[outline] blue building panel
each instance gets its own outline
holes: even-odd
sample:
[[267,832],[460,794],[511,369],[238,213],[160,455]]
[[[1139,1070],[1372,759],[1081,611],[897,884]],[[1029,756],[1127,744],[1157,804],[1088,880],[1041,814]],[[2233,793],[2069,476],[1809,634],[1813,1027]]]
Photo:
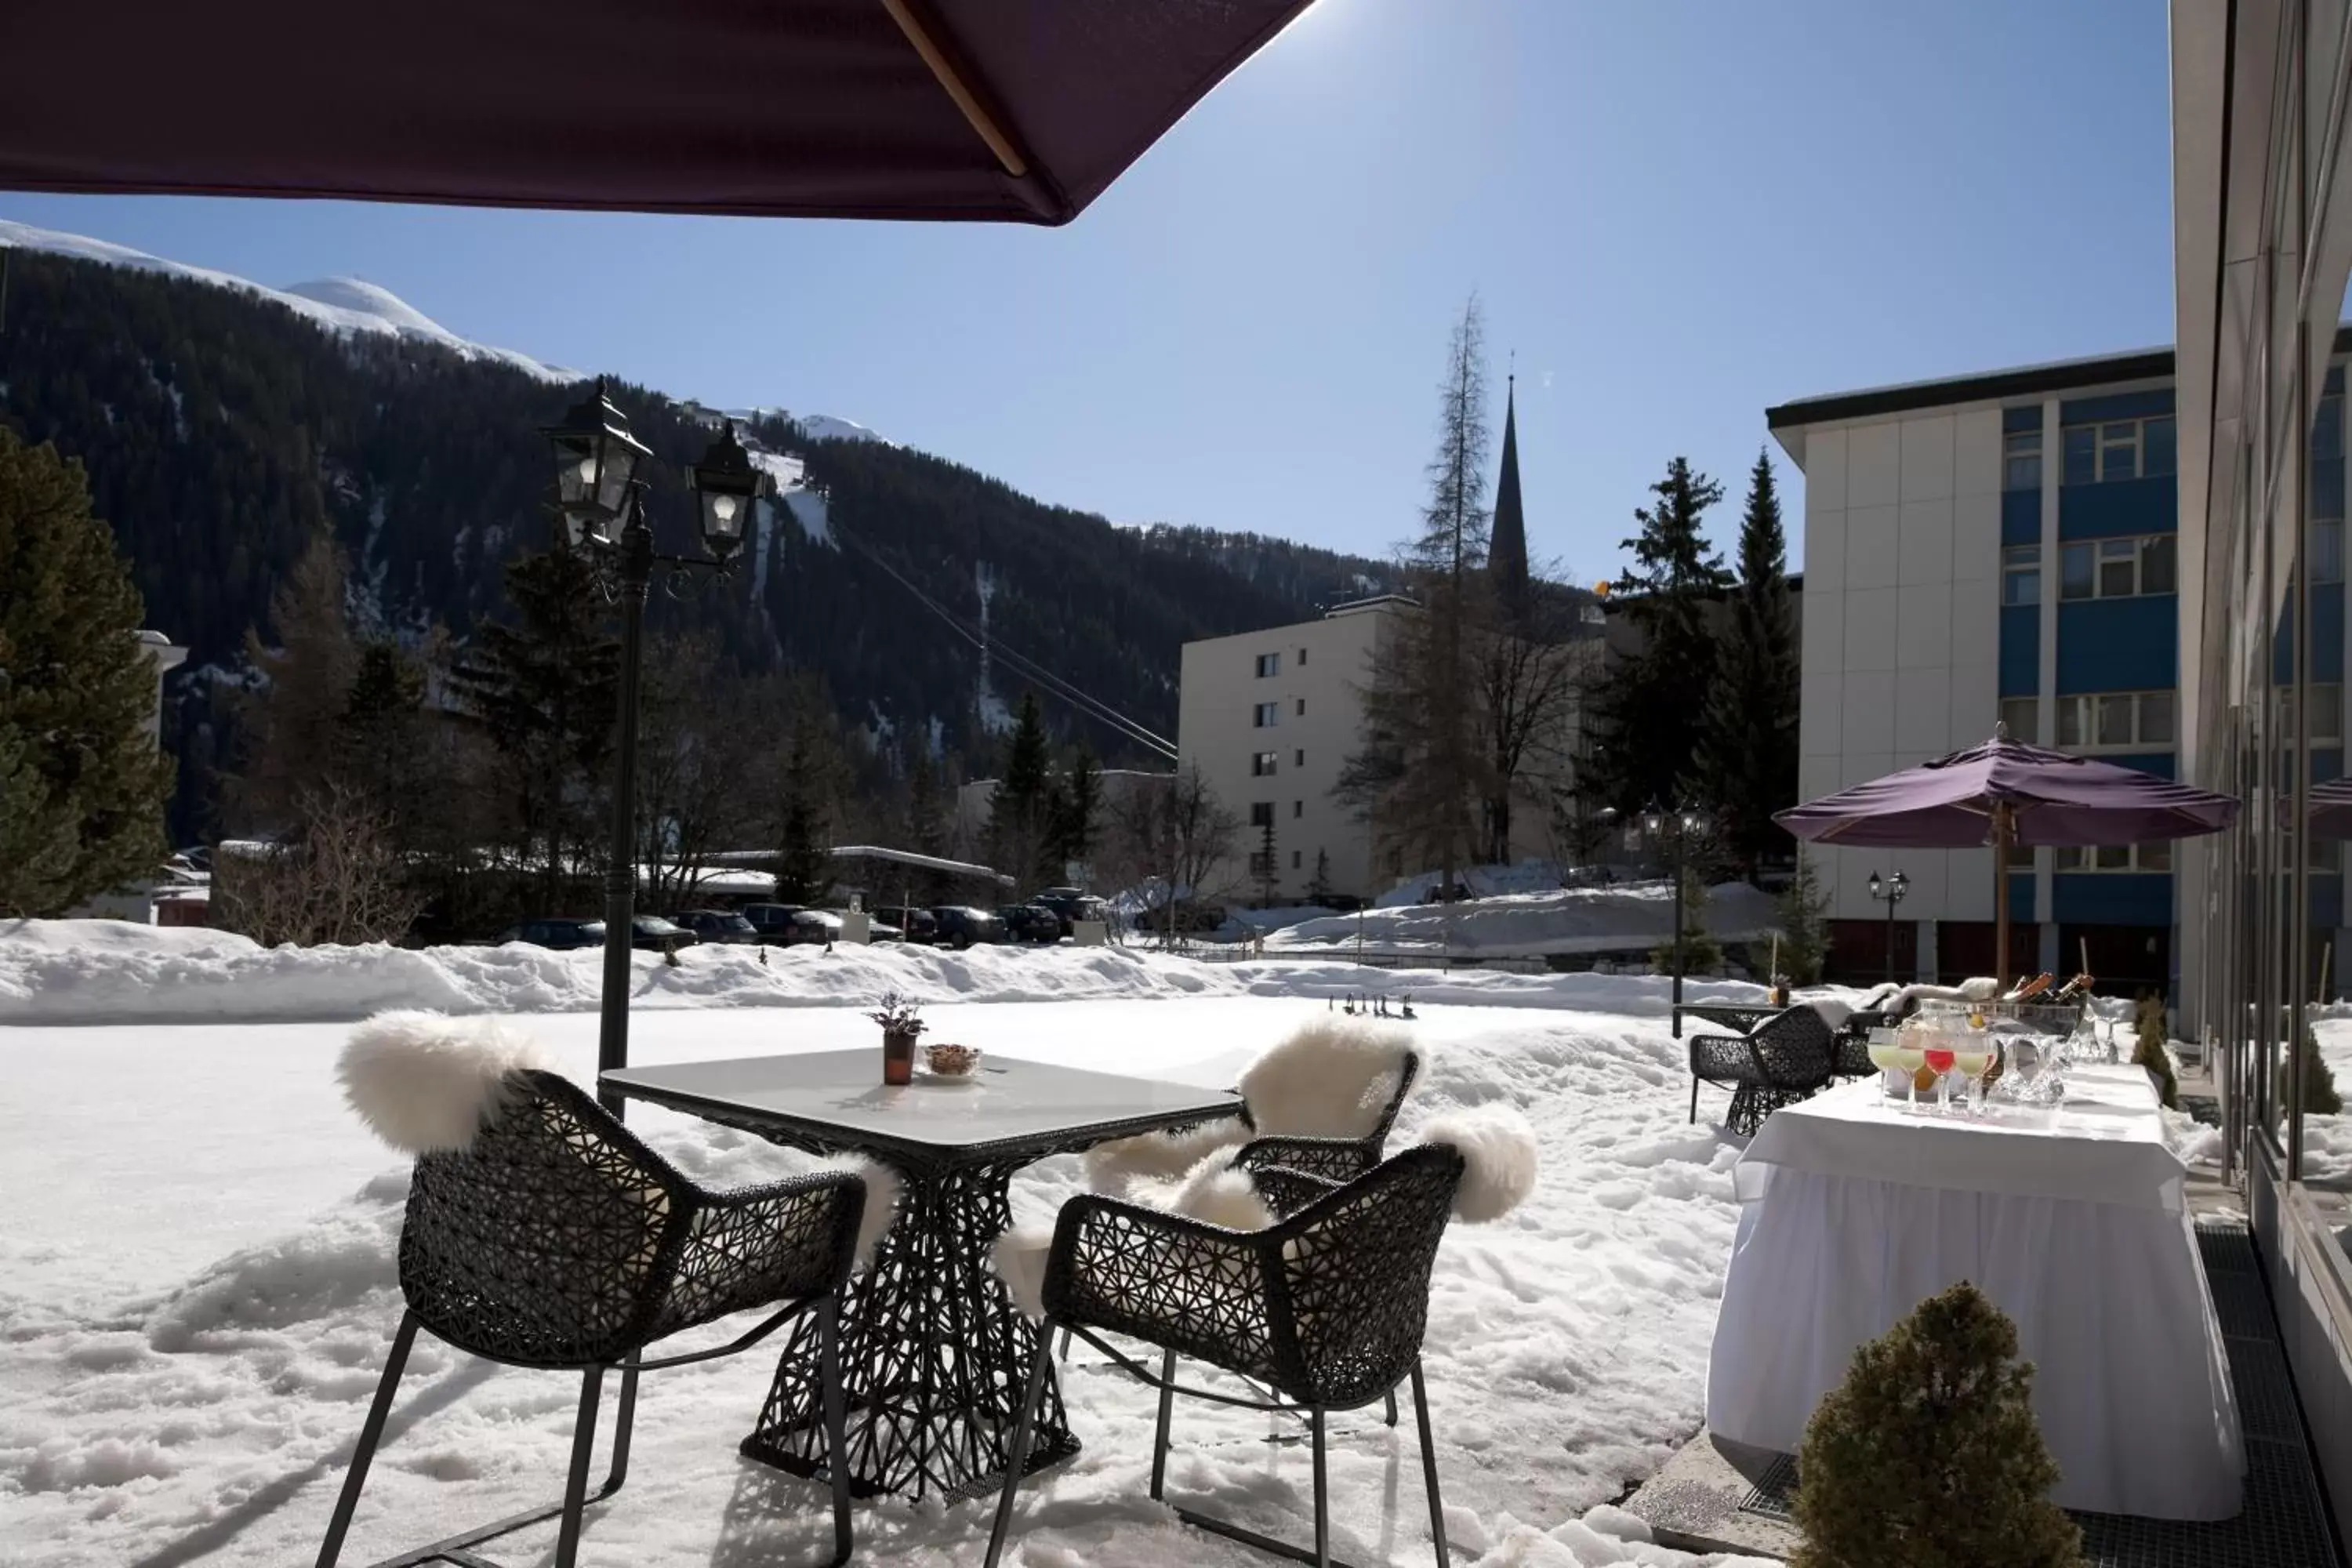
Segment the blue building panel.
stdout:
[[2315,748],[2311,754],[2311,782],[2315,784],[2329,782],[2343,776],[2344,753],[2340,748],[2326,749]]
[[2004,605],[2000,612],[1999,695],[2004,697],[2030,697],[2039,695],[2040,610],[2038,605]]
[[[2177,686],[2178,599],[2169,595],[2074,602],[2059,605],[2055,689],[2061,695],[2085,692],[2167,689]],[[2004,623],[2003,668],[2006,676],[2008,639]]]
[[[2315,584],[2310,680],[2316,683],[2336,683],[2344,679],[2346,607],[2344,594],[2331,585],[2324,589]],[[2284,686],[2291,682],[2293,673],[2294,607],[2291,602],[2282,618],[2273,647],[2273,681]]]
[[2011,919],[2014,921],[2033,921],[2034,879],[2032,873],[2012,872],[2008,879],[2011,910]]
[[2059,535],[2065,540],[2177,531],[2177,476],[2166,474],[2143,479],[2061,487],[2059,493]]
[[2119,754],[2101,753],[2095,759],[2101,763],[2135,769],[2169,780],[2177,777],[2177,755],[2168,752]]
[[2316,519],[2341,519],[2346,516],[2345,462],[2339,458],[2314,458],[2311,464],[2312,488],[2312,516]]
[[2001,542],[2004,546],[2034,545],[2041,542],[2041,492],[2037,489],[2003,491],[2001,501]]
[[2025,405],[2004,408],[2003,413],[2003,434],[2038,432],[2042,427],[2042,412],[2041,404],[2030,404]]
[[2168,927],[2172,918],[2172,879],[2168,873],[2056,873],[2053,879],[2053,920],[2063,924],[2102,924]]
[[2175,413],[2175,393],[2169,387],[2063,401],[2061,405],[2061,425],[2072,425],[2105,420],[2132,419],[2164,416]]
[[2328,928],[2340,927],[2343,923],[2343,880],[2340,875],[2315,873],[2310,881],[2311,920],[2315,926]]

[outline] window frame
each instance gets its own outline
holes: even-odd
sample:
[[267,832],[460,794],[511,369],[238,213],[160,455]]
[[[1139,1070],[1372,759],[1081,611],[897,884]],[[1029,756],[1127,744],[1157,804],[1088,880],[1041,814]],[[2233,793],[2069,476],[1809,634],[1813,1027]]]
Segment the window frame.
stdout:
[[1254,705],[1254,729],[1264,729],[1278,727],[1280,705],[1278,701],[1258,703]]
[[1255,656],[1255,679],[1262,679],[1278,677],[1280,670],[1280,651],[1262,652]]
[[[2169,840],[2152,843],[2094,847],[2061,847],[2053,851],[2053,875],[2168,875],[2174,869]],[[2116,863],[2101,863],[2103,858],[2120,856]],[[2160,860],[2161,864],[2149,864],[2148,860]]]
[[1275,777],[1278,772],[1279,752],[1256,752],[1252,753],[1251,777]]
[[[2168,413],[2128,417],[2075,421],[2063,426],[2060,434],[2061,487],[2126,482],[2134,479],[2176,476],[2178,471],[2178,415]],[[2087,474],[2075,478],[2071,466],[2084,438],[2089,443]],[[2152,468],[2149,460],[2150,450],[2170,451],[2170,458],[2161,469]],[[2126,455],[2114,468],[2128,468],[2128,472],[2111,471],[2110,452]],[[2168,427],[2166,436],[2155,434],[2157,426]]]
[[[2038,493],[2042,487],[2043,459],[2042,431],[2038,427],[2029,431],[2004,432],[2002,451],[2003,493]],[[2029,458],[2031,462],[2031,482],[2015,482],[2021,467]]]
[[[2055,748],[2075,754],[2146,754],[2178,751],[2179,703],[2177,689],[2127,689],[2117,690],[2059,694],[2052,732]],[[2123,741],[2098,740],[2105,704],[2124,702],[2130,721],[2130,738]],[[2147,737],[2146,718],[2152,701],[2162,699],[2168,717],[2165,727],[2173,738],[2159,741]],[[2069,738],[2069,716],[2074,719],[2073,738]]]
[[[2040,605],[2042,571],[2041,544],[2004,546],[2001,552],[2001,604],[2003,607],[2029,607]],[[2013,585],[2023,580],[2031,581],[2030,596],[2020,596],[2021,592]]]
[[[2139,535],[2113,535],[2062,542],[2060,546],[2059,602],[2063,605],[2110,599],[2178,595],[2179,574],[2177,534],[2168,532]],[[2172,587],[2148,588],[2150,557],[2168,552],[2171,558]],[[2127,564],[2129,586],[2122,591],[2107,591],[2109,567]],[[2078,564],[2087,564],[2087,574],[2079,579],[2085,591],[2069,592],[2076,581],[2070,569]],[[2116,553],[2118,545],[2128,553]]]

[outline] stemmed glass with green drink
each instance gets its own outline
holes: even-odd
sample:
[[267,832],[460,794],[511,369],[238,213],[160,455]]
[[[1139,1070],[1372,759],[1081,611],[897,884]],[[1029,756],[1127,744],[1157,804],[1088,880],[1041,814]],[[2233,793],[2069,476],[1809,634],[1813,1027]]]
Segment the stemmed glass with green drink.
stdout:
[[1959,1041],[1953,1054],[1955,1069],[1969,1086],[1969,1109],[1974,1113],[1982,1114],[1986,1089],[1985,1079],[1996,1058],[1993,1042],[1989,1031],[1972,1026]]
[[1869,1060],[1881,1073],[1880,1084],[1882,1103],[1891,1097],[1885,1076],[1899,1069],[1901,1058],[1900,1030],[1895,1026],[1881,1026],[1873,1028],[1869,1033],[1867,1052]]

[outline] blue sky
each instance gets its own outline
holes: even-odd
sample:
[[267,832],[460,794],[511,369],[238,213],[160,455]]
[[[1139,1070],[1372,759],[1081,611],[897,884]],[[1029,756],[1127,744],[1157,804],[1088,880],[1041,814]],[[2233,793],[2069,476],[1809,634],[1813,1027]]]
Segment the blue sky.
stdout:
[[1414,526],[1449,323],[1474,289],[1486,309],[1498,426],[1506,355],[1516,348],[1530,548],[1585,580],[1613,573],[1644,488],[1677,452],[1727,481],[1713,532],[1727,546],[1768,405],[1796,396],[2167,342],[2172,334],[2166,14],[2157,0],[1888,5],[1882,0],[1326,0],[1216,92],[1073,226],[1061,231],[487,212],[362,205],[0,196],[0,216],[99,237],[280,285],[341,272],[370,278],[463,334],[704,399],[834,413],[1113,520],[1244,528],[1381,555]]

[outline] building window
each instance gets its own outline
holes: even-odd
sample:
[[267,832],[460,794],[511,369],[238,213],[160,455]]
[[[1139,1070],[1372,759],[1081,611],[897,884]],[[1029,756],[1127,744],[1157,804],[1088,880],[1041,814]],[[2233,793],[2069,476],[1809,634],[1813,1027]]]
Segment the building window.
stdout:
[[2337,584],[2344,581],[2344,520],[2319,520],[2312,524],[2312,579],[2315,584]]
[[2002,553],[2003,582],[2001,601],[2004,605],[2037,605],[2041,599],[2041,551],[2038,545],[2007,547]]
[[1291,868],[1295,870],[1303,868],[1302,851],[1294,848],[1292,852]]
[[1279,705],[1276,701],[1256,704],[1254,710],[1254,726],[1257,728],[1276,727],[1278,722]]
[[2342,398],[2339,394],[2321,397],[2316,406],[2311,445],[2311,454],[2314,459],[2324,461],[2341,458],[2344,454]]
[[1295,716],[1304,717],[1306,711],[1306,703],[1303,698],[1296,699]]
[[1251,772],[1253,777],[1273,776],[1277,772],[1278,753],[1272,752],[1253,753]]
[[1306,765],[1305,759],[1305,752],[1303,748],[1295,749],[1295,755],[1294,767],[1302,768]]
[[2063,481],[2068,487],[2172,474],[2176,465],[2176,429],[2173,416],[2164,416],[2147,419],[2116,420],[2070,426],[2062,430]]
[[[2336,744],[2343,740],[2343,703],[2341,685],[2315,683],[2308,688],[2312,695],[2310,740],[2315,744]],[[2294,689],[2284,685],[2277,689],[2279,735],[2282,744],[2290,749],[2294,745],[2296,719]]]
[[1251,808],[1250,826],[1254,828],[1271,827],[1275,823],[1275,803],[1270,801],[1253,802]]
[[2039,744],[2038,712],[2038,699],[2030,697],[2002,699],[2000,705],[2000,719],[2010,739],[2030,744]]
[[2073,750],[2096,751],[2170,750],[2174,743],[2174,693],[2166,691],[2096,693],[2064,696],[2057,700],[2057,746]]
[[1279,674],[1279,653],[1262,653],[1255,658],[1255,676],[1260,679],[1271,678]]
[[2177,540],[2171,533],[2153,536],[2076,542],[2061,546],[2061,598],[2065,601],[2165,595],[2177,593]]
[[1274,857],[1272,851],[1254,850],[1248,854],[1249,874],[1255,877],[1265,877],[1272,873],[1274,867]]
[[1303,818],[1303,800],[1294,800],[1294,809],[1293,816],[1295,820]]
[[2035,430],[2008,434],[2004,440],[2004,489],[2011,491],[2039,491],[2042,482],[2042,432]]
[[2093,848],[2064,847],[2054,850],[2054,870],[2066,873],[2104,872],[2163,872],[2171,870],[2171,844],[2168,841],[2155,841],[2137,845],[2123,846],[2103,846]]
[[1297,664],[1302,668],[1307,665],[1308,650],[1305,647],[1297,650]]

